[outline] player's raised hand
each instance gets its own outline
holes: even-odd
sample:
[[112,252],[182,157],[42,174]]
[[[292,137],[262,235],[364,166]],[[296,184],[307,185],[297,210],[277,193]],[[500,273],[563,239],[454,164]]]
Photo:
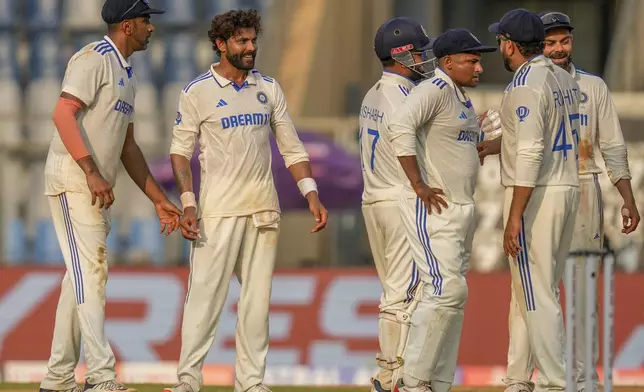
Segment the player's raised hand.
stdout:
[[328,216],[328,212],[324,206],[320,202],[317,192],[309,192],[306,196],[309,203],[309,209],[316,220],[316,224],[311,231],[313,233],[317,232],[323,229],[326,225]]
[[179,223],[181,227],[182,235],[187,239],[193,241],[200,238],[200,231],[197,225],[197,211],[195,207],[186,207],[183,212],[183,215]]
[[640,221],[640,216],[637,207],[634,203],[625,203],[622,207],[621,212],[623,220],[623,224],[622,233],[628,234],[636,230]]
[[92,195],[92,205],[95,205],[98,200],[99,208],[103,208],[108,209],[113,203],[115,199],[112,187],[102,176],[98,171],[86,175],[87,184],[90,191]]
[[179,228],[179,222],[182,211],[176,206],[168,200],[164,198],[161,202],[155,203],[155,207],[157,215],[159,219],[161,228],[159,233],[163,234],[165,232],[166,236],[170,234]]
[[521,230],[521,218],[519,217],[518,219],[510,218],[508,220],[504,234],[504,241],[503,246],[505,255],[509,257],[510,256],[516,258],[523,247],[520,246],[518,237]]
[[439,214],[441,214],[442,210],[441,206],[448,209],[448,205],[443,197],[444,193],[442,189],[436,188],[431,188],[426,184],[422,183],[424,184],[417,186],[414,190],[418,197],[422,200],[426,207],[428,215],[431,215],[432,211],[435,211]]

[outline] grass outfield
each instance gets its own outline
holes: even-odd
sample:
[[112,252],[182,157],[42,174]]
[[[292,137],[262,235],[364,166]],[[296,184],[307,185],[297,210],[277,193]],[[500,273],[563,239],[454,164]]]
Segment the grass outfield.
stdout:
[[[285,387],[270,387],[275,392],[322,392],[326,391],[339,392],[369,392],[369,387],[309,387],[287,386]],[[0,383],[0,391],[7,392],[38,391],[38,384],[8,384]],[[504,387],[456,387],[452,388],[452,392],[503,392]],[[135,388],[140,392],[161,392],[165,385],[142,384],[144,385],[128,385]],[[644,387],[614,387],[614,391],[619,392],[640,392],[644,391]],[[232,387],[205,387],[201,392],[231,392]]]

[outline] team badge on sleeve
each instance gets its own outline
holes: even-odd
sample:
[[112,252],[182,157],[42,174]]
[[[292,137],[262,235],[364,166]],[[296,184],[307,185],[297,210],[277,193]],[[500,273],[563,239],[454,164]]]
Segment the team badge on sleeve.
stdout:
[[267,103],[268,99],[265,93],[260,91],[257,95],[257,98],[260,103],[265,104]]
[[525,106],[519,106],[516,110],[516,115],[518,116],[519,120],[519,122],[523,122],[528,116],[530,112],[530,110]]
[[177,117],[176,115],[175,125],[179,125],[181,123],[182,119],[182,115],[178,110],[177,113]]

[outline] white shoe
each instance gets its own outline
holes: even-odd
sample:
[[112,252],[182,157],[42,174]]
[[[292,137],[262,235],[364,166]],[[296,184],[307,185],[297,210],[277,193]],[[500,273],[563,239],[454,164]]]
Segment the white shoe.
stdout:
[[431,387],[429,383],[422,383],[415,387],[411,387],[405,386],[401,383],[395,387],[393,391],[396,392],[433,392]]
[[194,392],[193,390],[188,383],[184,382],[180,382],[172,387],[165,388],[164,387],[163,392]]
[[265,384],[261,383],[252,387],[247,391],[249,392],[272,392]]
[[515,384],[508,385],[504,391],[505,392],[532,392],[533,390],[529,384],[521,383],[515,383]]
[[93,385],[87,383],[85,388],[85,392],[139,392],[133,388],[127,387],[121,383],[114,380],[110,380],[108,381]]

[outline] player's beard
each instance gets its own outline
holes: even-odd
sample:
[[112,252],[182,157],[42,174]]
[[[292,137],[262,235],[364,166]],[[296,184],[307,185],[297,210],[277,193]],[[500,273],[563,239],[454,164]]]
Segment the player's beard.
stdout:
[[555,64],[566,70],[570,70],[570,65],[572,61],[572,55],[564,52],[555,52],[550,55],[549,58],[553,60],[559,60],[563,59],[567,60],[563,63],[561,63],[555,62]]
[[514,72],[514,71],[511,66],[510,62],[510,58],[504,53],[502,53],[504,65],[505,69],[510,72]]
[[[255,62],[255,58],[257,54],[256,50],[255,52],[248,53],[230,54],[230,52],[226,52],[226,57],[228,61],[236,68],[241,70],[248,71],[253,70]],[[243,56],[247,55],[252,54],[252,61],[248,64],[244,62]]]

